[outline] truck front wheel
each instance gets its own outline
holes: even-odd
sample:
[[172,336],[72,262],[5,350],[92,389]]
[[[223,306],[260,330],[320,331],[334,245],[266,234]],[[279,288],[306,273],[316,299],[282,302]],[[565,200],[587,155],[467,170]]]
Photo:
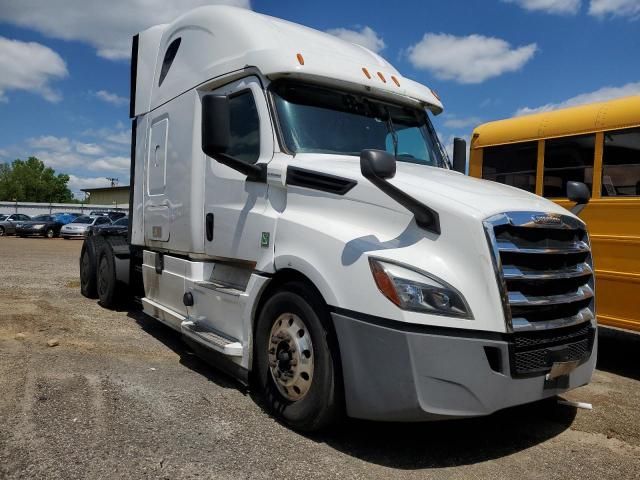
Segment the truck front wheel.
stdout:
[[81,251],[80,260],[80,286],[82,295],[88,298],[97,298],[96,277],[96,257],[95,244],[94,239],[90,238],[84,241]]
[[115,270],[115,260],[109,244],[104,244],[100,250],[98,257],[96,281],[97,292],[100,304],[106,308],[111,308],[115,306],[117,301],[117,282]]
[[305,431],[316,431],[326,427],[335,421],[340,411],[340,401],[338,375],[338,353],[328,332],[329,316],[325,305],[315,292],[301,283],[293,282],[285,285],[266,302],[259,316],[256,328],[255,356],[257,380],[268,408],[276,415],[293,428]]

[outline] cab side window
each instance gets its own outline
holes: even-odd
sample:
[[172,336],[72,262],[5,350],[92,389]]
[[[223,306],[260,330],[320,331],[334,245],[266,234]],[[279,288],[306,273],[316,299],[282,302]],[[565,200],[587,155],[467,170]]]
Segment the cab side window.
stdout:
[[595,135],[584,135],[545,140],[544,171],[544,180],[543,197],[566,197],[566,185],[568,181],[576,181],[585,183],[591,191],[592,184],[595,143]]
[[229,97],[230,123],[230,143],[226,153],[248,163],[254,163],[258,160],[260,153],[260,121],[255,101],[251,91],[247,90]]
[[640,128],[608,132],[604,133],[603,167],[602,174],[602,196],[640,196]]
[[483,157],[482,178],[485,179],[495,181],[522,189],[535,194],[537,159],[537,142],[524,142],[515,144],[492,147],[486,147],[483,152]]

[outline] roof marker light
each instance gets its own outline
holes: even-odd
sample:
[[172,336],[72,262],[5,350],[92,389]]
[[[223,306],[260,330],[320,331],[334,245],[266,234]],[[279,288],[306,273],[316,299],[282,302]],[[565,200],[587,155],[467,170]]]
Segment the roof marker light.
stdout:
[[377,72],[378,77],[382,80],[383,83],[386,83],[386,79],[385,78],[381,72]]
[[400,85],[399,81],[396,77],[392,75],[391,78],[395,84],[399,87],[400,87]]
[[301,53],[297,53],[296,58],[297,56],[297,59],[300,64],[300,65],[304,65],[304,59]]
[[371,79],[371,76],[368,70],[366,69],[368,68],[362,67],[362,70],[365,75],[368,79]]

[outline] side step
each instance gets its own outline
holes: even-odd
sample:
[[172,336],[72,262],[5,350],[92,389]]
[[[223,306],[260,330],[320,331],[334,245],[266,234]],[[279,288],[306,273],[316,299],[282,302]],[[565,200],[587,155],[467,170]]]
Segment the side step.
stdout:
[[243,348],[240,342],[224,337],[213,331],[198,327],[196,323],[189,320],[181,322],[181,332],[187,337],[211,349],[228,356],[238,357],[242,357],[243,353]]

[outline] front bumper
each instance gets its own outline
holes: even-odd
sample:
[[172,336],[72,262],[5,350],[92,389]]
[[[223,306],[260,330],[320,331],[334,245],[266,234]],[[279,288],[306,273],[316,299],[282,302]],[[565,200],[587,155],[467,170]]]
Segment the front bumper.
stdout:
[[400,324],[395,327],[391,321],[383,324],[341,313],[332,313],[340,348],[347,412],[350,417],[387,421],[413,421],[468,417],[487,415],[498,410],[543,399],[586,384],[590,381],[596,362],[597,342],[594,338],[590,351],[579,366],[567,376],[546,382],[544,373],[526,377],[513,376],[510,355],[513,351],[513,344],[508,334],[455,330],[443,332]]
[[28,236],[37,235],[41,236],[45,235],[46,229],[46,228],[37,229],[25,227],[20,227],[22,228],[16,228],[16,235]]
[[63,230],[65,229],[61,230],[60,235],[64,238],[84,238],[86,235],[87,231],[85,230],[80,231],[70,230]]

